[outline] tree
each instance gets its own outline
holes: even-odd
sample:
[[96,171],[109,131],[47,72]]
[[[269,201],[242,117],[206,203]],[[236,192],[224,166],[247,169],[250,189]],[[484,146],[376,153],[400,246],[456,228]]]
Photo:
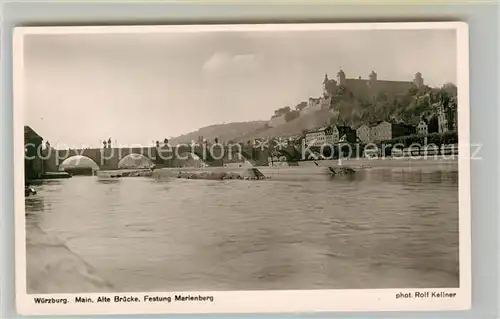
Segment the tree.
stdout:
[[292,111],[291,111],[285,114],[285,121],[288,122],[289,122],[299,117],[300,116],[300,112],[296,110]]
[[407,93],[394,99],[393,106],[387,108],[387,105],[384,109],[391,109],[390,113],[392,117],[400,119],[406,123],[412,123],[415,117],[419,117],[423,114],[431,112],[432,113],[436,113],[434,103],[439,100],[438,96],[440,95],[439,89],[434,89],[427,86],[419,87],[414,86],[409,89]]
[[329,125],[333,125],[337,123],[337,117],[331,116],[333,117],[330,117],[327,124]]
[[358,124],[361,120],[361,114],[358,108],[353,108],[349,115],[346,119],[349,125],[354,126]]
[[338,117],[341,117],[346,120],[349,120],[351,114],[353,109],[355,106],[354,104],[346,101],[340,101],[337,106],[337,109],[339,113]]
[[347,124],[346,120],[345,119],[342,115],[339,115],[337,119],[337,124],[341,126],[346,126]]
[[439,123],[438,119],[436,115],[433,115],[429,121],[428,128],[428,133],[438,133],[439,131]]
[[343,85],[339,85],[341,86],[338,86],[336,93],[337,95],[341,96],[345,95],[346,91],[347,91],[345,87]]
[[458,115],[457,102],[456,97],[450,98],[450,102],[447,109],[448,123],[448,129],[453,131],[454,129],[456,132],[457,128]]
[[295,107],[296,110],[300,112],[302,110],[307,107],[307,102],[304,101],[300,103]]
[[450,97],[457,96],[457,94],[458,90],[456,85],[450,82],[445,84],[441,87],[440,91],[446,92]]
[[285,106],[285,107],[280,108],[274,111],[274,116],[272,117],[278,117],[291,111],[291,108],[289,106]]
[[388,97],[386,93],[381,91],[380,93],[379,91],[375,98],[376,101],[379,102],[384,102],[388,101]]

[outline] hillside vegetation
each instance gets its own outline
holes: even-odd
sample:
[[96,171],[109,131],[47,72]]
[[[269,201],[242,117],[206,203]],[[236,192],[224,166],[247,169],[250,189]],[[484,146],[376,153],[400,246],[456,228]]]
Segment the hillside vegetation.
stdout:
[[306,130],[327,125],[334,123],[336,118],[335,111],[327,109],[323,109],[307,115],[303,115],[279,126],[271,128],[250,134],[241,138],[238,141],[250,140],[254,138],[283,137],[288,137],[301,134]]
[[199,137],[213,142],[216,138],[220,141],[225,142],[243,137],[244,136],[258,132],[267,128],[267,121],[254,121],[250,122],[234,122],[230,123],[213,125],[201,128],[199,130],[173,138],[169,142],[173,145],[185,143],[189,143],[192,141],[198,141]]
[[383,120],[401,122],[416,125],[423,115],[427,117],[436,112],[436,106],[442,104],[447,112],[455,112],[457,105],[457,88],[453,83],[449,83],[440,88],[433,88],[426,86],[419,88],[413,88],[404,94],[390,98],[381,91],[373,100],[367,101],[355,96],[348,88],[340,87],[335,94],[330,105],[330,109],[325,109],[301,116],[299,112],[306,106],[305,102],[299,103],[294,110],[287,106],[275,110],[273,117],[280,116],[284,114],[287,122],[276,127],[270,128],[266,121],[240,122],[208,126],[191,133],[174,138],[170,142],[174,144],[196,141],[200,136],[210,141],[217,139],[222,142],[242,142],[251,140],[255,138],[286,137],[303,134],[304,131],[331,124],[347,125],[353,128],[360,124]]
[[374,100],[370,101],[362,100],[353,95],[348,89],[341,89],[336,98],[336,102],[331,106],[339,111],[339,116],[338,121],[343,124],[354,126],[365,123],[384,120],[401,122],[416,125],[423,116],[427,117],[435,113],[438,105],[443,105],[447,111],[453,111],[456,107],[457,87],[453,84],[449,83],[440,88],[432,88],[428,86],[424,86],[420,88],[414,87],[404,94],[390,98],[382,92],[377,95]]

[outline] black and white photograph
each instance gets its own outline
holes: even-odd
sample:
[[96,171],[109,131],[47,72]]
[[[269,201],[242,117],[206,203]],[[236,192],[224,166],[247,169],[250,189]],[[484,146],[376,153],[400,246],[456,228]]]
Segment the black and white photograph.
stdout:
[[28,314],[165,313],[234,313],[385,310],[449,310],[470,308],[470,153],[469,134],[468,25],[458,22],[411,23],[287,24],[132,26],[19,27],[14,32],[14,113],[16,180],[16,280],[18,308]]

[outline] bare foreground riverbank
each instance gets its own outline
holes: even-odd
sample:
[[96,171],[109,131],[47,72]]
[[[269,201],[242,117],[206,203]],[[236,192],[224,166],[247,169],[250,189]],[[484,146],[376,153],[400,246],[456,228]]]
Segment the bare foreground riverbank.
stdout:
[[[345,181],[329,182],[320,173],[325,167],[338,165],[338,161],[323,161],[304,163],[298,167],[259,167],[260,172],[272,179],[264,181],[157,181],[153,178],[129,178],[102,183],[95,177],[78,177],[41,186],[38,198],[27,198],[27,293],[179,290],[270,289],[326,289],[410,287],[452,287],[458,285],[458,211],[457,160],[382,160],[364,159],[343,161],[342,166],[363,167],[353,184]],[[378,198],[375,206],[369,201],[370,197]]]
[[65,244],[58,239],[45,233],[37,225],[30,225],[26,240],[27,270],[27,291],[31,294],[47,293],[53,291],[58,291],[61,287],[65,287],[65,292],[70,293],[101,292],[113,292],[113,287],[97,275],[95,269],[78,256],[68,249]]

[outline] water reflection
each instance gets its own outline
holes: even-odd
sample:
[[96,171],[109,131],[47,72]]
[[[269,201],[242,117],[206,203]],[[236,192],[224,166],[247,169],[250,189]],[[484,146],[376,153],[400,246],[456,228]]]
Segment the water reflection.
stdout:
[[33,196],[26,198],[25,203],[26,213],[39,211],[43,211],[44,209],[44,198],[42,197],[36,196]]
[[270,289],[458,287],[458,174],[456,169],[446,170],[426,167],[420,168],[371,169],[340,178],[317,174],[317,170],[280,169],[271,180],[259,181],[228,180],[216,181],[140,178],[124,178],[108,183],[93,177],[76,177],[53,184],[37,185],[39,200],[31,202],[29,210],[37,215],[37,226],[65,242],[68,248],[96,269],[99,275],[120,291]]
[[35,196],[30,196],[32,197],[27,197],[25,201],[25,209],[26,223],[35,223],[39,222],[37,218],[41,215],[36,212],[41,212],[45,210],[44,203],[44,199],[43,197]]
[[45,180],[32,180],[31,183],[33,185],[38,185],[36,186],[45,185],[62,185],[64,181],[60,179],[49,179]]
[[457,185],[458,181],[458,171],[448,171],[436,170],[432,171],[420,169],[407,169],[403,170],[399,169],[398,170],[390,169],[375,169],[364,172],[360,172],[356,175],[356,179],[374,179],[383,182],[389,182],[406,184],[419,183],[436,183],[453,185]]
[[103,184],[116,184],[120,182],[120,179],[115,178],[105,179],[99,178],[97,179],[98,183]]

